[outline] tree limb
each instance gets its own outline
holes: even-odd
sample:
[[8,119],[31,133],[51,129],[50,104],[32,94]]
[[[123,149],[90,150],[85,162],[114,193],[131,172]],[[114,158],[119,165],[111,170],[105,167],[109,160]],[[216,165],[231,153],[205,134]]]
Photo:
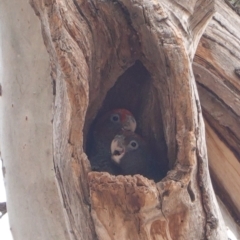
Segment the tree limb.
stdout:
[[1,211],[0,220],[7,212],[7,207],[6,202],[1,202],[0,205],[0,213]]

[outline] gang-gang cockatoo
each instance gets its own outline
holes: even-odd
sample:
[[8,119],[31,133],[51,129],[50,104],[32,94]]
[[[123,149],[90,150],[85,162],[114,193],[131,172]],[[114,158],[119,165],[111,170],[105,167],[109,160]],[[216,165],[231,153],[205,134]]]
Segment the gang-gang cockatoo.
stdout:
[[122,175],[131,175],[140,174],[150,179],[152,179],[156,182],[162,179],[161,172],[160,167],[154,158],[148,146],[146,141],[139,135],[133,132],[127,131],[123,131],[122,133],[115,136],[111,144],[111,158],[114,163],[119,167]]
[[115,136],[123,131],[129,131],[134,132],[137,124],[135,119],[132,113],[125,109],[115,109],[108,112],[95,121],[92,131],[92,135],[90,141],[90,151],[89,158],[92,166],[92,170],[99,171],[105,171],[116,175],[121,173],[118,167],[111,160],[111,151],[110,147],[112,141]]

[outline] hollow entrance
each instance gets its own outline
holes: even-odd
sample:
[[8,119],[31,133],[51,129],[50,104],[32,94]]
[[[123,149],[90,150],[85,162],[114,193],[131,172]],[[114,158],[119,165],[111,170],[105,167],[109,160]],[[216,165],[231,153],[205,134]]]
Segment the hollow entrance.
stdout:
[[135,117],[137,124],[136,133],[142,136],[148,143],[152,153],[159,167],[161,176],[165,176],[168,170],[169,170],[168,165],[167,148],[164,135],[161,111],[159,91],[154,85],[150,74],[140,61],[136,61],[136,63],[120,76],[113,87],[109,90],[95,119],[91,125],[88,134],[86,150],[87,155],[89,156],[91,149],[91,139],[94,125],[102,115],[111,110],[119,108],[123,108],[129,110]]

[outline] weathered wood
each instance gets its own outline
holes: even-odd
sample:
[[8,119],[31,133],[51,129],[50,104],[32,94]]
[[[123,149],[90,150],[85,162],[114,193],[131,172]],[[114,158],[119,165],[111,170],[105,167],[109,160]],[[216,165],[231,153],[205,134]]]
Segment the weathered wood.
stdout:
[[[156,239],[226,239],[225,230],[210,181],[204,127],[200,103],[192,68],[192,60],[199,41],[214,13],[214,1],[165,1],[159,2],[147,0],[89,1],[44,1],[30,0],[41,21],[44,38],[50,57],[53,79],[56,83],[56,90],[54,120],[54,163],[60,189],[67,214],[66,218],[73,239]],[[156,150],[161,163],[161,153],[165,154],[163,160],[165,169],[168,158],[170,170],[165,179],[156,184],[142,177],[114,177],[106,173],[91,173],[84,146],[89,128],[98,111],[103,111],[116,106],[121,100],[114,99],[115,86],[119,89],[128,89],[127,83],[117,86],[124,77],[131,66],[137,70],[147,72],[144,82],[147,87],[142,97],[133,92],[133,99],[140,99],[147,96],[149,100],[132,103],[131,95],[126,95],[125,106],[133,109],[139,123],[141,133],[161,151]],[[115,95],[119,99],[122,95]]]
[[198,89],[203,110],[204,116],[207,122],[207,132],[206,130],[209,157],[210,161],[210,167],[213,178],[217,185],[218,193],[227,206],[236,221],[239,222],[240,208],[238,197],[240,193],[239,173],[240,165],[240,126],[239,122],[240,116],[240,79],[236,72],[240,65],[240,20],[238,15],[220,1],[217,6],[217,10],[203,35],[199,44],[197,50],[194,60],[193,69],[198,85]]
[[239,217],[240,215],[239,208],[240,210],[239,197],[240,190],[238,181],[235,181],[239,178],[240,170],[238,159],[234,156],[233,152],[222,142],[210,126],[206,123],[206,132],[208,148],[208,153],[210,161],[210,166],[211,174],[215,184],[217,184],[216,188],[218,193],[220,197],[228,207],[236,221],[239,222]]

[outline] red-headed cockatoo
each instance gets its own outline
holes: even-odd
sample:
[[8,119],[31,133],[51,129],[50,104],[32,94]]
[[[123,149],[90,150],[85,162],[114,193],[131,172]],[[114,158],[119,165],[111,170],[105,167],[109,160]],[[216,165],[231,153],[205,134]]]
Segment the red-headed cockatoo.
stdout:
[[93,127],[92,134],[90,141],[90,150],[89,157],[91,164],[93,170],[98,171],[104,171],[108,172],[112,174],[120,174],[119,169],[111,160],[111,151],[110,147],[112,141],[115,136],[123,131],[130,131],[134,132],[136,128],[136,121],[134,117],[131,112],[125,109],[115,109],[109,112],[108,112],[102,116],[98,119],[96,121]]

